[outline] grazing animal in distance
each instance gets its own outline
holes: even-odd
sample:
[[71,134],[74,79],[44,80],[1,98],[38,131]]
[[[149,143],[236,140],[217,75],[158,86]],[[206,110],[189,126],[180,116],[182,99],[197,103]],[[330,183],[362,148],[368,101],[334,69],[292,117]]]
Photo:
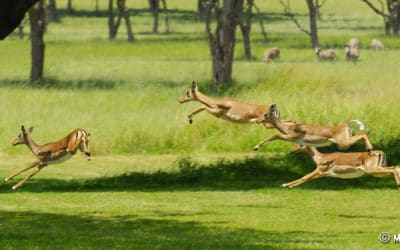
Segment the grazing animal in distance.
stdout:
[[351,61],[355,63],[359,60],[359,55],[360,57],[359,50],[358,48],[353,48],[349,46],[347,46],[346,45],[345,50],[346,61]]
[[315,53],[316,53],[318,61],[320,62],[323,61],[328,61],[333,62],[336,58],[336,52],[332,49],[330,49],[322,51],[321,50],[319,47],[316,47]]
[[400,188],[400,184],[399,167],[387,167],[385,153],[379,150],[375,150],[370,154],[366,152],[352,152],[348,153],[340,152],[328,153],[324,154],[319,152],[315,147],[305,146],[301,147],[298,147],[298,151],[305,151],[309,154],[316,165],[316,169],[310,173],[298,179],[288,183],[283,184],[282,187],[293,188],[311,180],[327,176],[346,179],[354,178],[358,178],[366,174],[376,177],[382,177],[391,174],[394,176],[398,188]]
[[278,47],[274,47],[269,49],[268,49],[264,51],[264,62],[267,63],[271,61],[271,60],[275,60],[280,59],[280,49]]
[[349,43],[348,44],[349,47],[352,48],[358,48],[356,49],[360,48],[360,43],[358,39],[356,38],[351,38]]
[[91,155],[89,150],[90,134],[79,128],[74,130],[65,137],[58,141],[40,145],[34,142],[31,136],[33,129],[31,126],[27,132],[24,126],[21,126],[21,133],[12,141],[12,145],[15,146],[21,144],[25,144],[30,149],[37,159],[25,168],[11,175],[4,179],[4,182],[7,182],[20,174],[32,168],[37,167],[35,170],[22,180],[13,186],[12,189],[16,189],[22,185],[30,178],[42,170],[46,166],[49,164],[54,164],[63,162],[67,160],[79,150],[86,155],[87,160],[91,160]]
[[374,39],[371,41],[371,45],[373,49],[378,50],[384,50],[384,44],[380,41],[376,39]]

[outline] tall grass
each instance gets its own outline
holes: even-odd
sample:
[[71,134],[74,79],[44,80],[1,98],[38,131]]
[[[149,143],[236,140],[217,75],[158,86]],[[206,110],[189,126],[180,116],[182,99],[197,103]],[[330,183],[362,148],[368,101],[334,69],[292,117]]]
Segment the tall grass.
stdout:
[[[63,15],[60,23],[50,25],[46,37],[46,56],[44,88],[30,88],[24,86],[28,77],[30,64],[29,60],[30,46],[29,39],[22,40],[12,37],[2,42],[0,64],[0,106],[3,110],[0,116],[0,135],[3,141],[0,145],[0,151],[8,153],[19,153],[27,151],[22,148],[10,148],[9,142],[18,132],[21,124],[35,126],[34,138],[41,142],[58,139],[76,127],[81,127],[93,132],[93,150],[96,154],[200,152],[249,152],[258,141],[275,132],[256,125],[236,125],[215,118],[205,113],[195,116],[193,125],[187,124],[186,115],[200,105],[193,103],[178,105],[177,98],[184,93],[194,79],[200,83],[200,89],[207,94],[217,95],[209,92],[211,65],[208,47],[203,25],[193,17],[195,1],[182,3],[171,2],[171,35],[149,33],[152,20],[151,15],[143,10],[147,5],[146,0],[136,4],[132,2],[134,27],[138,34],[136,43],[125,43],[123,29],[116,42],[106,41],[106,17],[102,11],[99,16],[85,16],[91,8],[89,3],[76,2],[74,16]],[[289,20],[281,14],[279,1],[271,1],[270,5],[259,4],[266,16],[277,17],[267,24],[271,37],[267,44],[262,42],[258,26],[254,23],[252,48],[255,60],[248,62],[243,60],[243,51],[238,32],[233,76],[234,82],[233,87],[222,94],[246,101],[265,104],[277,103],[285,119],[292,119],[302,122],[324,124],[337,124],[353,119],[362,120],[366,125],[373,143],[386,149],[395,144],[400,133],[397,114],[399,93],[396,73],[400,60],[397,39],[388,37],[382,39],[389,48],[383,52],[377,52],[367,49],[368,42],[375,35],[381,35],[377,21],[371,22],[376,17],[367,7],[359,3],[348,4],[344,1],[337,1],[335,7],[327,4],[320,27],[321,45],[335,47],[341,59],[336,64],[317,63],[312,49],[308,48],[308,38],[299,32]],[[360,61],[357,65],[345,63],[342,47],[354,33],[358,35],[363,44]],[[282,58],[280,62],[265,65],[261,61],[264,48],[276,45],[282,48]],[[264,149],[274,151],[286,151],[291,145],[284,142],[273,142]],[[297,2],[293,6],[293,10],[306,20],[306,8]],[[347,19],[349,9],[358,11],[352,16],[356,23],[349,24]],[[104,10],[106,2],[100,0],[100,6]],[[365,25],[372,25],[372,29],[365,29]]]

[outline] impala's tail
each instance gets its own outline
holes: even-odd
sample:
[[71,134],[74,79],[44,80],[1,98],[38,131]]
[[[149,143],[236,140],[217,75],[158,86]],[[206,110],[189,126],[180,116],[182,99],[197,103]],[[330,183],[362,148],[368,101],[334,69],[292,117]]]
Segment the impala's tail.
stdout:
[[365,131],[365,126],[361,121],[357,120],[352,120],[349,122],[353,122],[357,123],[358,127],[359,125],[359,130],[361,131]]

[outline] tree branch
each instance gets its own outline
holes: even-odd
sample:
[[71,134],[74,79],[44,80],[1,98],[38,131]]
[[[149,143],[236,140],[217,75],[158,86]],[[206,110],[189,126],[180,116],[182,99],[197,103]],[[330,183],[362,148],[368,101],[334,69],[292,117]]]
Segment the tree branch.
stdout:
[[289,17],[296,25],[300,30],[310,36],[311,36],[311,32],[305,29],[299,22],[295,17],[293,13],[291,13],[289,2],[288,0],[286,5],[283,1],[284,0],[280,0],[280,2],[283,7],[285,12],[284,15]]
[[254,3],[254,2],[253,0],[252,4],[255,8],[257,12],[260,25],[262,33],[264,37],[264,41],[267,41],[267,34],[264,27],[263,20],[259,7]]
[[389,18],[390,16],[377,8],[368,0],[360,0],[366,3],[374,12],[386,18]]

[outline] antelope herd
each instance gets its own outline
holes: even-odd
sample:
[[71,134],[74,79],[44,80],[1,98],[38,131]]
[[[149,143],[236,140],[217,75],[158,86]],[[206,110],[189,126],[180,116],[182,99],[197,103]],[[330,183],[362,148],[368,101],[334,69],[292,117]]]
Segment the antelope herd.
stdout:
[[[188,114],[189,124],[193,122],[193,115],[205,110],[217,118],[222,118],[231,122],[263,124],[265,128],[273,128],[277,129],[279,133],[263,140],[254,147],[255,151],[265,144],[275,140],[282,140],[292,142],[297,144],[295,151],[299,151],[303,150],[309,153],[312,159],[317,166],[315,170],[301,178],[288,183],[283,184],[282,187],[292,188],[311,180],[326,176],[341,178],[358,178],[365,174],[377,177],[381,177],[386,175],[393,174],[398,188],[400,188],[400,167],[387,167],[385,153],[382,151],[374,149],[366,133],[364,124],[360,121],[356,120],[352,120],[347,123],[335,126],[324,126],[298,123],[294,121],[282,121],[279,110],[276,104],[268,105],[261,105],[251,104],[228,98],[215,98],[204,95],[198,89],[197,83],[193,82],[190,89],[183,96],[178,99],[181,104],[190,101],[197,101],[201,103],[202,107]],[[338,152],[323,154],[318,151],[316,147],[324,146],[335,143],[340,150],[345,150],[360,140],[365,144],[366,152],[354,152],[350,153]],[[349,124],[353,122],[357,124],[359,129],[359,133],[353,135]]]
[[[335,126],[328,126],[304,124],[289,120],[281,120],[280,112],[276,104],[268,105],[261,105],[244,102],[229,98],[216,98],[208,96],[200,92],[197,83],[193,82],[191,86],[179,100],[180,104],[195,100],[202,106],[187,115],[189,123],[193,124],[193,116],[205,110],[213,116],[235,123],[244,123],[262,124],[265,128],[278,130],[278,133],[259,142],[253,149],[257,151],[261,146],[276,140],[283,140],[297,144],[294,151],[307,151],[316,165],[315,170],[299,179],[282,185],[282,187],[293,188],[313,179],[328,176],[340,178],[357,178],[365,174],[378,177],[391,174],[394,176],[398,188],[400,188],[400,167],[387,167],[385,153],[374,149],[366,133],[364,124],[357,120],[352,120],[344,124]],[[60,140],[42,145],[37,145],[31,137],[33,126],[26,131],[24,126],[21,126],[21,133],[12,141],[12,145],[25,144],[36,157],[35,161],[26,167],[4,179],[4,183],[26,171],[36,167],[34,171],[16,184],[11,189],[16,189],[25,183],[30,178],[42,170],[45,166],[66,161],[79,150],[86,156],[87,160],[91,159],[89,148],[90,134],[81,129],[76,129]],[[322,154],[315,148],[335,143],[340,150],[346,150],[358,141],[362,141],[366,148],[365,152],[348,153],[338,152]],[[345,49],[346,60],[356,62],[359,58],[359,49],[360,43],[358,39],[352,38]],[[337,59],[336,51],[330,49],[322,51],[318,46],[315,51],[318,61],[328,60],[332,62]],[[280,59],[280,48],[274,47],[264,52],[264,62]],[[374,38],[371,43],[372,48],[376,50],[384,50],[384,44]],[[353,136],[349,123],[357,123],[359,132]]]

